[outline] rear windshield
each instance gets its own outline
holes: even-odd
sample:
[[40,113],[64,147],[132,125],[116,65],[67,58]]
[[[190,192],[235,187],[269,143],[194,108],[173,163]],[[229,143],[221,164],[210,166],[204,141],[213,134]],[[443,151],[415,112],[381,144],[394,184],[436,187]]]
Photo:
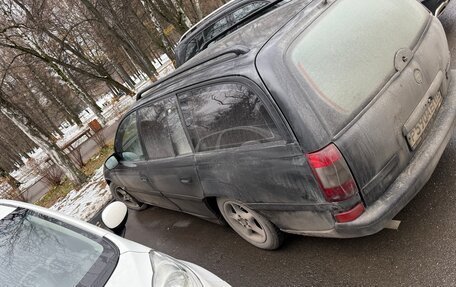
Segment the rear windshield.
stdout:
[[395,72],[394,63],[395,54],[399,49],[408,47],[412,49],[425,25],[429,16],[428,12],[418,4],[416,0],[340,0],[334,4],[295,40],[291,48],[290,58],[292,63],[298,70],[298,74],[312,86],[322,100],[342,114],[350,114],[361,106],[388,81]]
[[114,269],[118,258],[118,252],[113,245],[103,238],[90,234],[59,221],[26,209],[18,208],[0,220],[0,278],[1,286],[57,286],[61,287],[80,286],[103,286]]

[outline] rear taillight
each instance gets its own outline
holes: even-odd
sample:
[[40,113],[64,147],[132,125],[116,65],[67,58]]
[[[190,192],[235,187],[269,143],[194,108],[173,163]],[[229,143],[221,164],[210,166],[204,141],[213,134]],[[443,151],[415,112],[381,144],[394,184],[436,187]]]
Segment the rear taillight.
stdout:
[[345,200],[353,196],[358,192],[358,188],[345,160],[340,152],[334,144],[331,144],[321,150],[313,153],[307,154],[307,158],[327,201],[332,202],[336,202]]
[[338,213],[334,215],[335,218],[337,222],[342,223],[348,222],[352,221],[360,216],[365,210],[364,204],[360,203],[350,209],[350,210]]

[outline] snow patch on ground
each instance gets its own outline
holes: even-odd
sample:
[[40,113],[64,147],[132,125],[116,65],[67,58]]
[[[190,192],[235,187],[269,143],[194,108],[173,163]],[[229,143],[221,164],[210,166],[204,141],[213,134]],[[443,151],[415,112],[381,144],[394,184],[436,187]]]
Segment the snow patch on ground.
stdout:
[[109,187],[106,183],[103,177],[103,167],[97,170],[90,180],[79,190],[73,190],[68,193],[66,197],[60,200],[49,209],[58,211],[70,216],[86,221],[88,221],[110,201],[112,200],[112,196],[110,192]]

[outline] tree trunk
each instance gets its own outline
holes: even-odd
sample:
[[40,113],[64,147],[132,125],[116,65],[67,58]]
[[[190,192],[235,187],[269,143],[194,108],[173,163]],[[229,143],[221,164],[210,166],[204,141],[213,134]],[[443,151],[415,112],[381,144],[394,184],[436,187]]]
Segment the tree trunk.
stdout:
[[54,94],[54,92],[51,88],[52,84],[52,80],[48,77],[42,74],[42,71],[36,69],[35,65],[33,63],[26,61],[29,69],[35,81],[39,86],[39,88],[46,98],[56,105],[56,106],[61,107],[62,111],[66,116],[66,118],[81,127],[82,123],[77,112],[70,108],[68,104]]
[[[119,41],[131,58],[151,79],[155,79],[155,68],[150,62],[146,55],[143,54],[138,46],[133,40],[131,36],[121,27],[117,26],[118,29],[122,32],[123,36],[115,29],[111,27],[105,18],[89,0],[80,0],[84,5],[98,20],[106,29],[111,35]],[[112,11],[111,13],[116,17],[112,8],[113,7],[107,7]],[[109,4],[109,2],[106,3]]]
[[6,181],[13,189],[18,189],[21,184],[18,180],[11,176],[8,172],[4,171],[0,171],[1,177],[3,177]]
[[171,0],[171,1],[178,13],[180,17],[180,22],[184,24],[185,28],[187,29],[191,28],[193,24],[192,23],[189,18],[186,14],[181,5],[175,0]]
[[150,6],[144,1],[146,0],[140,0],[141,3],[148,13],[153,24],[155,28],[158,33],[163,46],[164,50],[170,59],[173,61],[175,60],[175,56],[174,51],[172,46],[167,39],[164,33],[164,31],[159,22],[155,16]]
[[82,126],[82,123],[77,112],[74,111],[65,103],[58,97],[55,95],[48,85],[48,83],[45,83],[43,77],[32,67],[34,66],[29,64],[29,67],[33,74],[43,93],[44,91],[45,93],[46,98],[52,102],[56,105],[62,108],[62,112],[66,115],[67,120],[69,120],[74,124],[79,125],[77,126]]
[[110,61],[111,64],[119,75],[126,83],[131,89],[134,89],[135,87],[135,83],[128,74],[127,72],[121,64],[117,64],[116,62],[112,61]]
[[80,100],[88,106],[95,114],[99,119],[102,124],[106,123],[106,120],[102,114],[101,109],[91,97],[81,89],[81,88],[74,80],[72,76],[67,74],[64,70],[59,67],[53,62],[48,63],[55,72],[60,76],[62,80],[66,82],[70,88]]
[[[94,63],[89,59],[81,52],[75,49],[70,45],[63,40],[54,35],[53,33],[41,25],[41,23],[36,21],[32,14],[25,5],[17,0],[13,0],[26,14],[31,21],[40,28],[42,32],[58,43],[62,47],[63,47],[69,51],[84,63],[91,67],[93,69],[101,76],[98,80],[102,80],[129,94],[133,92],[127,88],[120,83],[114,80],[111,76],[101,64]],[[44,54],[41,48],[39,53]]]
[[61,130],[55,120],[51,120],[47,113],[47,111],[43,108],[39,102],[35,97],[35,95],[31,89],[28,86],[26,82],[23,78],[18,75],[14,75],[13,77],[17,79],[25,89],[26,89],[34,108],[38,109],[40,113],[45,120],[45,122],[51,126],[53,131],[54,131],[61,137],[65,136]]
[[[0,45],[20,50],[36,57],[40,59],[44,62],[64,81],[80,100],[88,106],[99,118],[100,122],[104,123],[105,119],[101,113],[101,109],[92,98],[82,91],[78,85],[74,82],[70,76],[53,61],[52,57],[45,53],[40,47],[33,43],[31,43],[33,48],[20,47],[15,44],[12,47],[7,44],[0,42]],[[60,65],[67,66],[62,63],[59,63]]]
[[47,114],[47,111],[43,108],[39,102],[34,96],[35,95],[31,94],[30,97],[34,107],[40,111],[40,113],[44,118],[47,124],[49,124],[54,132],[55,132],[61,137],[65,136],[64,135],[62,131],[60,129],[57,122],[56,121],[51,119]]
[[35,143],[39,147],[45,151],[58,167],[62,169],[62,170],[69,179],[71,181],[78,185],[84,181],[86,177],[73,163],[46,135],[39,127],[35,125],[31,119],[21,110],[13,106],[0,95],[0,111],[9,119]]
[[190,1],[197,15],[198,20],[202,20],[203,18],[203,14],[200,3],[200,0],[192,0]]
[[[171,43],[171,46],[167,38],[162,38],[161,35],[159,40],[155,35],[154,36],[150,30],[141,20],[134,9],[131,9],[132,14],[134,15],[137,20],[144,29],[151,40],[155,44],[164,52],[168,55],[168,56],[173,62],[175,59],[175,54]],[[140,0],[142,4],[146,11],[146,13],[150,15],[150,17],[153,17],[147,8],[143,5],[146,5]],[[155,29],[159,33],[163,33],[163,30],[160,26],[160,29]],[[156,53],[155,51],[151,51],[153,52],[147,54],[151,54],[156,58]],[[154,22],[154,27],[156,27],[156,25]],[[165,39],[165,42],[163,42],[163,39]]]

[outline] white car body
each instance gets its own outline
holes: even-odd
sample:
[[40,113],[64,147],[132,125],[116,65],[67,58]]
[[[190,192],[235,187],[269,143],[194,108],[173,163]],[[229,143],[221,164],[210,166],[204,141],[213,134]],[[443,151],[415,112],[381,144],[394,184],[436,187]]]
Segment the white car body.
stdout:
[[[108,281],[104,286],[111,287],[116,287],[133,286],[137,287],[146,286],[152,286],[153,270],[149,253],[153,250],[152,249],[116,235],[108,231],[88,223],[59,213],[48,209],[25,203],[7,200],[0,200],[0,221],[17,208],[24,208],[35,212],[58,220],[69,225],[97,236],[106,238],[118,248],[120,255],[116,266]],[[198,278],[204,287],[219,287],[231,286],[215,275],[201,267],[184,261],[175,260],[192,271]]]

